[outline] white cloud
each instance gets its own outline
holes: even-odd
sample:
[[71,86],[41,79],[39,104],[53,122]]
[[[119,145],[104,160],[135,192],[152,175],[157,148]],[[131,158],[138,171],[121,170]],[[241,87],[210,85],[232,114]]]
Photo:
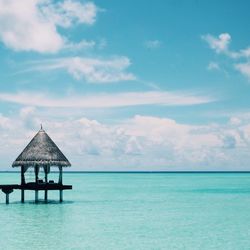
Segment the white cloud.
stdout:
[[250,79],[250,63],[248,62],[246,63],[240,63],[235,65],[235,68],[242,74],[248,78],[249,81]]
[[[73,169],[84,170],[191,170],[239,170],[248,169],[250,157],[249,155],[250,139],[250,121],[236,125],[234,129],[230,124],[198,125],[182,124],[172,119],[138,115],[128,120],[120,122],[116,124],[105,124],[85,117],[72,119],[66,118],[60,121],[47,117],[43,125],[45,129],[73,164]],[[22,149],[29,141],[39,128],[43,118],[31,108],[27,108],[27,110],[21,110],[19,115],[11,117],[5,117],[0,115],[0,132],[2,136],[0,142],[1,148],[0,155],[2,162],[10,164]],[[22,113],[28,113],[32,122],[27,124],[26,117]]]
[[42,53],[54,53],[64,48],[67,44],[67,39],[60,34],[57,27],[60,26],[67,28],[71,27],[74,23],[81,23],[90,25],[94,23],[98,9],[92,2],[81,3],[77,1],[66,0],[55,4],[52,0],[28,0],[24,1],[14,0],[0,0],[0,40],[9,48],[19,51],[34,51]]
[[31,67],[26,71],[31,71],[36,70],[40,71],[49,70],[65,70],[75,78],[79,80],[83,78],[88,82],[93,83],[107,83],[123,81],[129,81],[137,79],[132,73],[125,72],[131,63],[128,57],[116,57],[109,59],[88,58],[76,57],[69,57],[67,58],[62,58],[33,62]]
[[145,47],[149,49],[156,49],[160,47],[162,43],[161,41],[157,40],[149,40],[145,42]]
[[20,116],[22,119],[26,119],[25,118],[30,116],[34,114],[35,110],[35,107],[29,106],[27,106],[23,108],[20,110]]
[[233,51],[229,49],[230,41],[231,43],[231,38],[230,34],[226,33],[222,33],[217,37],[216,37],[210,34],[207,34],[200,37],[207,42],[211,49],[215,50],[216,53],[222,53],[226,55],[231,58],[235,59],[244,58],[249,58],[250,56],[250,47],[246,48],[247,49],[242,49],[238,51]]
[[0,128],[3,129],[8,129],[12,127],[11,124],[11,120],[9,118],[4,116],[4,115],[0,113]]
[[[211,49],[213,49],[217,54],[221,53],[234,60],[236,60],[243,59],[248,61],[242,63],[238,63],[233,66],[237,70],[243,75],[250,79],[250,64],[248,60],[250,56],[250,47],[246,48],[247,49],[242,49],[238,51],[233,51],[229,49],[229,45],[231,41],[231,35],[227,33],[223,33],[216,37],[209,34],[205,35],[202,36],[202,39],[206,41],[209,45]],[[209,70],[221,70],[220,65],[214,62],[210,62],[207,68]],[[227,72],[223,70],[226,74],[227,76]]]
[[228,49],[229,44],[231,40],[231,38],[230,34],[226,33],[222,33],[217,37],[215,37],[209,34],[203,35],[202,38],[204,40],[209,44],[210,48],[214,49],[217,53],[226,52]]
[[240,55],[243,57],[249,58],[250,56],[250,47],[247,48],[240,51]]
[[237,126],[241,124],[242,123],[241,119],[240,119],[237,117],[231,117],[230,120],[230,124]]
[[94,48],[96,44],[96,42],[92,40],[88,41],[89,40],[83,40],[78,43],[69,42],[65,44],[64,48],[67,49],[77,51],[75,50],[89,49]]
[[117,93],[109,94],[105,93],[101,94],[72,95],[60,98],[39,93],[29,92],[22,92],[14,94],[12,93],[0,93],[0,101],[10,102],[19,104],[24,105],[42,107],[68,107],[75,108],[73,107],[88,108],[102,108],[123,107],[127,106],[148,105],[163,105],[172,106],[191,105],[195,105],[213,102],[215,101],[215,98],[188,93],[169,92],[151,91],[146,92],[137,92]]
[[[51,0],[49,2],[49,4],[42,5],[41,11],[48,20],[49,20],[56,25],[66,28],[67,28],[71,26],[75,23],[82,23],[90,25],[94,24],[96,20],[96,15],[98,10],[97,6],[93,3],[91,2],[81,3],[77,1],[68,0],[62,1],[64,2],[52,3]],[[48,3],[48,1],[45,2]]]
[[208,70],[220,70],[220,67],[218,63],[214,62],[210,62],[207,67]]

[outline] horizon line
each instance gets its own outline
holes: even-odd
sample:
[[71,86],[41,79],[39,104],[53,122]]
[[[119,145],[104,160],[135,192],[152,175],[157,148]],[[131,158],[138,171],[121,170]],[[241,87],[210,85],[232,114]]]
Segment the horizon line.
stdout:
[[[226,171],[220,170],[216,171],[216,170],[193,171],[192,170],[188,171],[166,171],[92,171],[86,170],[87,171],[82,170],[76,171],[69,170],[71,171],[65,170],[67,171],[63,171],[63,173],[153,173],[151,174],[156,173],[250,173],[250,170],[241,170],[243,171],[235,170],[224,170]],[[20,173],[20,171],[12,170],[0,170],[0,173]],[[49,173],[57,173],[60,171],[52,171]]]

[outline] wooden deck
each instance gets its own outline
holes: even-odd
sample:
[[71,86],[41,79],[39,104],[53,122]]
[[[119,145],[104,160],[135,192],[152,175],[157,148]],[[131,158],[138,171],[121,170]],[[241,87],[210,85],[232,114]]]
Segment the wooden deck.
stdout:
[[65,185],[58,183],[42,183],[30,182],[32,183],[27,183],[19,185],[17,184],[12,184],[0,185],[0,190],[5,193],[6,197],[6,204],[10,203],[9,202],[9,194],[10,194],[16,189],[22,190],[21,191],[21,201],[23,204],[24,200],[24,194],[25,190],[34,190],[35,192],[35,202],[38,202],[38,191],[44,191],[44,200],[47,201],[48,199],[48,190],[59,190],[60,197],[59,199],[61,203],[63,200],[63,190],[68,190],[72,189],[72,185]]
[[68,190],[72,189],[72,185],[66,185],[55,183],[39,183],[31,182],[33,183],[28,183],[21,185],[16,184],[12,184],[0,185],[0,190],[12,190],[16,189],[23,190]]

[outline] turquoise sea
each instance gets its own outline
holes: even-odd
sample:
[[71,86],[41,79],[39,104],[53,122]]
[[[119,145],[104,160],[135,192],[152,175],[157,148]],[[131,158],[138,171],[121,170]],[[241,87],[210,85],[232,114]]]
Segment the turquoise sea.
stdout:
[[[0,192],[0,249],[13,250],[32,249],[41,250],[54,249],[58,250],[83,249],[114,249],[118,250],[127,249],[143,250],[150,249],[192,249],[216,249],[239,250],[250,249],[250,174],[244,173],[125,173],[66,173],[64,177],[64,184],[73,184],[73,190],[64,191],[64,203],[58,203],[58,191],[49,192],[50,203],[46,204],[42,202],[34,203],[34,195],[32,191],[26,193],[27,203],[20,204],[20,191],[16,190],[10,196],[10,204],[6,206],[4,193]],[[0,173],[0,183],[19,183],[20,176],[16,173]],[[38,197],[44,198],[41,192]]]

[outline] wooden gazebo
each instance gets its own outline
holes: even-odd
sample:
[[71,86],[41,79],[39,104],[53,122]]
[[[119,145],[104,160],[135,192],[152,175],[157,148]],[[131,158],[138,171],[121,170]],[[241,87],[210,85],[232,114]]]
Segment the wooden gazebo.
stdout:
[[[62,173],[64,167],[70,167],[71,165],[67,158],[65,156],[44,130],[41,125],[41,128],[22,152],[13,163],[12,167],[21,167],[21,185],[0,185],[0,189],[6,193],[6,203],[7,201],[7,196],[15,189],[21,189],[21,202],[24,202],[25,198],[25,190],[35,190],[35,201],[38,202],[38,190],[44,190],[44,200],[47,201],[48,197],[48,190],[59,190],[60,202],[64,201],[63,200],[63,189],[72,189],[72,185],[63,185],[63,178]],[[48,175],[50,172],[51,167],[59,167],[59,175],[58,182],[54,182],[53,180],[48,180]],[[34,168],[34,181],[26,183],[25,178],[25,172],[30,168]],[[39,170],[42,168],[44,171],[44,180],[39,178]]]

